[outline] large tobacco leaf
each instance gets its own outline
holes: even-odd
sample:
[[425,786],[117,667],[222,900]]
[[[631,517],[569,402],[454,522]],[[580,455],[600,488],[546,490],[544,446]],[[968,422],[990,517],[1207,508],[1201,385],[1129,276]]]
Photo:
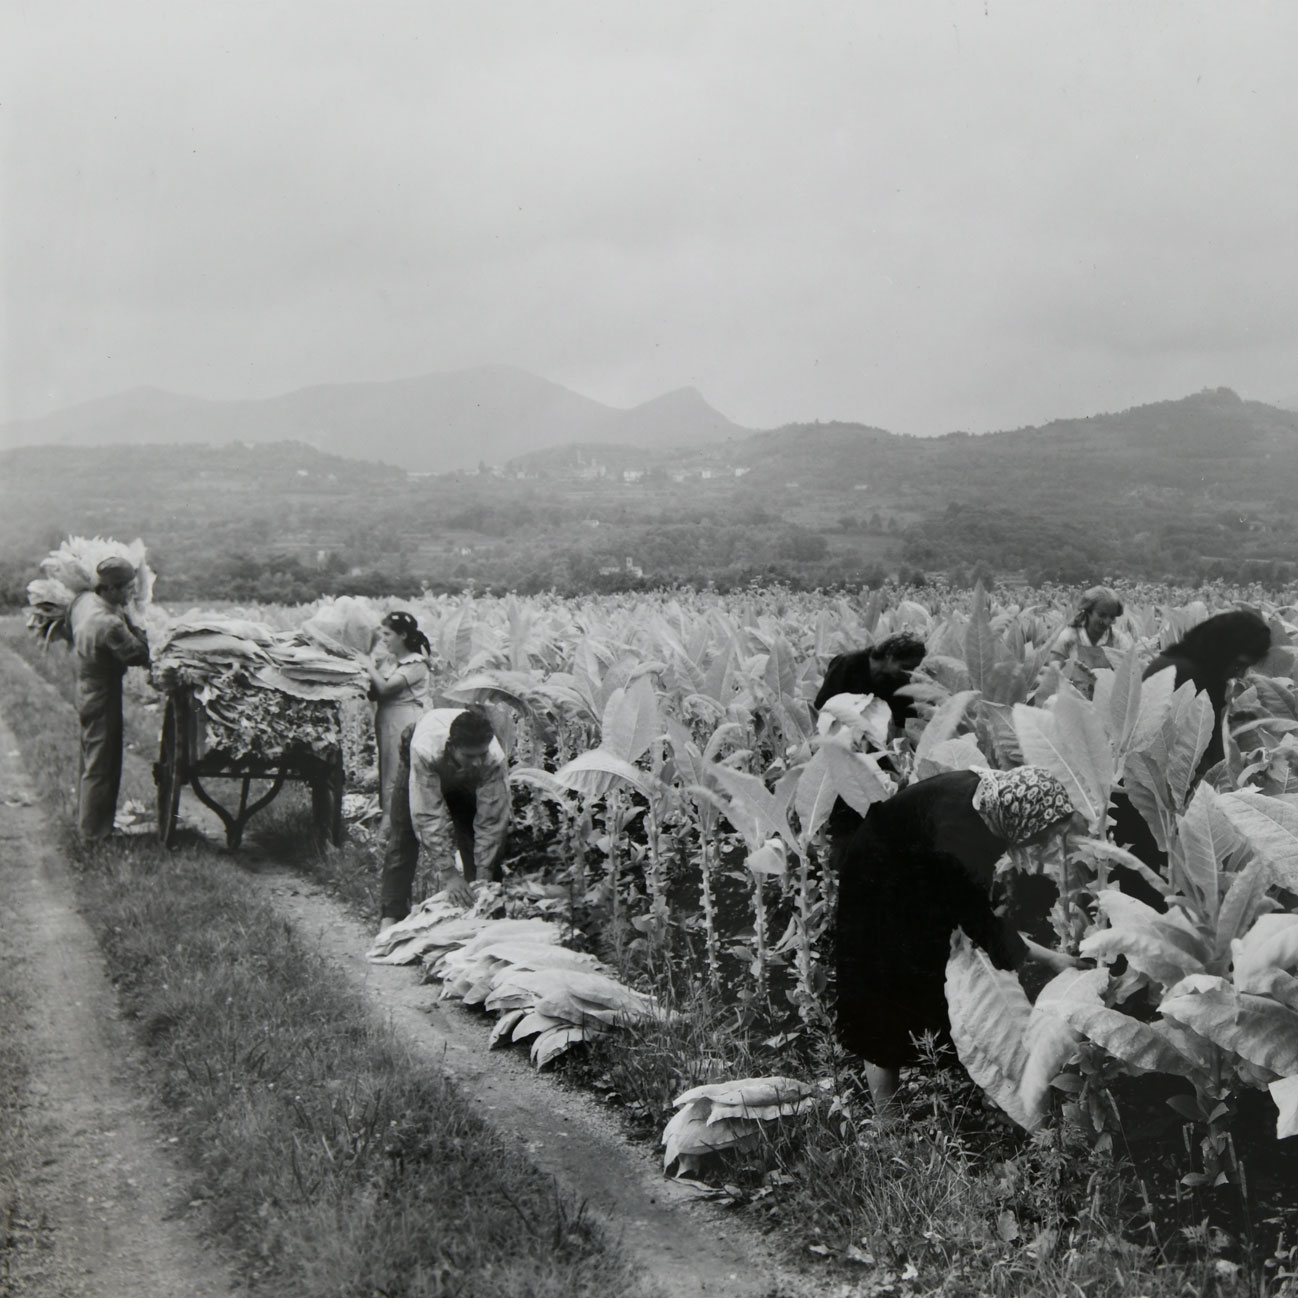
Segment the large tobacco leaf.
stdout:
[[[1057,1015],[1032,1006],[1014,973],[996,969],[985,952],[974,945],[961,929],[955,932],[946,972],[946,993],[952,1038],[958,1054],[970,1076],[998,1106],[1023,1128],[1034,1131],[1047,1118],[1050,1084],[1076,1050],[1078,1035]],[[1068,987],[1077,975],[1059,975]],[[1088,984],[1082,984],[1083,994],[1091,992]],[[1054,995],[1065,995],[1061,987]]]
[[1160,1013],[1244,1060],[1278,1077],[1298,1075],[1298,1012],[1269,998],[1236,991],[1223,979],[1200,982],[1201,991],[1193,987],[1182,994],[1165,997],[1160,1006]]
[[1136,898],[1117,890],[1106,890],[1099,893],[1098,902],[1110,925],[1090,935],[1081,943],[1080,954],[1088,958],[1111,960],[1123,955],[1131,967],[1163,987],[1169,987],[1188,975],[1205,972],[1211,956],[1207,944],[1192,921],[1175,905],[1163,914]]
[[1220,810],[1269,868],[1276,882],[1292,891],[1298,891],[1298,797],[1273,797],[1250,791],[1240,791],[1223,794],[1219,800]]
[[1094,706],[1066,684],[1054,697],[1048,710],[1016,703],[1012,711],[1014,727],[1025,761],[1047,768],[1064,784],[1076,808],[1084,814],[1093,828],[1098,828],[1105,816],[1114,776],[1112,754],[1102,723]]

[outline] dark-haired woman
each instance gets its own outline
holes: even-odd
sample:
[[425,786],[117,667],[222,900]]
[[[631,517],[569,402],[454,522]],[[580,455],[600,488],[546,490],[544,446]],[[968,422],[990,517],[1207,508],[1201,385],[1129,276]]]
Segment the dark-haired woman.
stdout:
[[1192,681],[1196,690],[1207,694],[1214,713],[1213,735],[1195,773],[1199,776],[1225,756],[1221,730],[1230,683],[1259,663],[1271,650],[1271,631],[1264,619],[1251,610],[1237,610],[1216,615],[1190,629],[1180,640],[1157,655],[1146,668],[1142,676],[1146,679],[1169,667],[1174,668],[1176,687]]
[[991,895],[995,863],[1010,846],[1041,843],[1077,824],[1078,818],[1064,785],[1042,767],[1024,767],[1009,771],[952,771],[919,780],[888,800],[873,804],[858,831],[833,845],[839,886],[836,933],[837,983],[837,1035],[844,1046],[863,1057],[877,1113],[887,1105],[896,1090],[899,1067],[918,1061],[914,1038],[931,1031],[941,1038],[950,1032],[944,982],[952,932],[958,927],[1003,970],[1029,958],[1057,971],[1075,962],[1067,955],[1044,947],[1017,931],[995,912]]
[[393,786],[399,767],[399,741],[404,728],[417,722],[428,707],[431,645],[411,613],[398,609],[385,615],[378,628],[376,650],[382,650],[377,661],[372,657],[364,663],[371,679],[370,693],[376,701],[375,727],[383,824],[386,829],[391,807]]
[[907,720],[916,716],[913,700],[896,692],[910,683],[913,673],[923,661],[926,651],[924,640],[912,631],[899,632],[868,648],[836,655],[829,663],[820,689],[812,706],[819,711],[832,696],[840,693],[872,694],[888,703],[896,729],[903,731]]
[[[1197,693],[1206,693],[1213,711],[1213,731],[1195,771],[1196,781],[1225,756],[1222,727],[1231,682],[1264,659],[1271,649],[1271,630],[1261,616],[1247,609],[1218,614],[1193,627],[1177,642],[1162,651],[1147,665],[1142,676],[1146,680],[1169,667],[1175,671],[1174,683],[1177,688],[1191,681]],[[1167,855],[1159,846],[1150,827],[1122,789],[1113,794],[1111,819],[1113,838],[1156,872],[1167,875]],[[1161,911],[1167,910],[1165,900],[1136,873],[1120,866],[1112,872],[1118,887]]]

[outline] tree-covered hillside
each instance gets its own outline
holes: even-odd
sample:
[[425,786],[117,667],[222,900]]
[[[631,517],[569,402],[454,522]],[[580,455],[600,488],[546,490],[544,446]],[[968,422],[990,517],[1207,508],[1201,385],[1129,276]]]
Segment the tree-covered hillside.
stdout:
[[40,557],[68,532],[145,538],[160,576],[160,599],[305,599],[320,593],[412,590],[427,584],[570,590],[680,581],[732,584],[757,576],[814,584],[869,581],[891,571],[1018,572],[1038,580],[1086,581],[1104,576],[1281,581],[1292,579],[1298,542],[1298,415],[1217,391],[1131,411],[998,434],[915,439],[844,424],[792,426],[686,452],[592,446],[553,448],[487,471],[431,476],[324,454],[302,443],[18,449],[0,454],[0,579],[7,599],[18,600]]

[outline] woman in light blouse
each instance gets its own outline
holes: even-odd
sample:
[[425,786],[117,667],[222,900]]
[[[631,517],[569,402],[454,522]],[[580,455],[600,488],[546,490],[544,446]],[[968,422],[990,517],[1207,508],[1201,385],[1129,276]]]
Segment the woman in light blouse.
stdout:
[[383,660],[368,659],[365,665],[371,680],[370,695],[376,700],[375,727],[383,824],[386,829],[392,798],[392,789],[399,767],[399,740],[404,729],[419,720],[428,706],[431,646],[412,614],[399,609],[384,615],[378,631],[378,643],[384,651]]
[[1098,585],[1087,590],[1071,623],[1060,631],[1049,649],[1048,663],[1059,668],[1087,698],[1091,698],[1095,684],[1095,671],[1111,665],[1106,650],[1126,648],[1127,642],[1114,631],[1114,622],[1124,611],[1123,603],[1113,591]]

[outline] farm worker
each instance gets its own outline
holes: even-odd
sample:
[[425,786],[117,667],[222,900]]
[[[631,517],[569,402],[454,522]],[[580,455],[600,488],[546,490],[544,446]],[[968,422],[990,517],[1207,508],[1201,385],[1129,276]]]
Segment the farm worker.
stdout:
[[[903,731],[907,719],[916,716],[913,700],[896,692],[910,682],[912,673],[923,661],[926,651],[924,641],[912,631],[901,631],[867,648],[838,655],[831,659],[822,684],[813,704],[815,711],[821,709],[830,698],[842,693],[875,695],[889,706],[893,727]],[[861,823],[861,816],[841,798],[836,798],[828,823],[831,840],[835,841],[852,833]],[[892,770],[891,760],[886,755],[882,760],[885,769]]]
[[830,660],[824,680],[812,706],[818,710],[833,696],[840,693],[871,694],[885,701],[891,711],[894,725],[901,731],[906,721],[916,715],[913,700],[897,692],[910,682],[912,673],[921,665],[926,653],[924,641],[912,631],[901,631],[865,649],[841,654]]
[[1264,619],[1252,610],[1236,610],[1215,615],[1192,628],[1177,642],[1164,650],[1149,663],[1143,674],[1145,680],[1170,666],[1175,669],[1175,686],[1193,682],[1196,692],[1206,693],[1213,710],[1215,731],[1195,771],[1198,778],[1225,756],[1221,727],[1231,682],[1265,659],[1271,648],[1271,631]]
[[377,632],[378,647],[383,653],[378,661],[373,657],[361,660],[371,680],[370,696],[377,701],[374,719],[378,762],[380,804],[385,829],[389,819],[393,789],[400,766],[399,748],[401,736],[406,727],[417,722],[428,706],[431,646],[412,614],[402,609],[384,615]]
[[[447,890],[452,901],[471,906],[474,897],[468,883],[479,877],[497,877],[509,825],[510,807],[506,757],[486,714],[475,709],[432,709],[401,735],[399,772],[394,786],[381,887],[381,932],[409,913],[414,875],[420,848],[438,875],[438,888]],[[458,856],[463,872],[455,868]]]
[[[1222,728],[1231,683],[1264,659],[1271,650],[1271,630],[1263,618],[1252,610],[1237,610],[1218,614],[1193,627],[1178,641],[1161,652],[1144,668],[1144,680],[1172,667],[1176,688],[1190,681],[1197,693],[1206,693],[1213,712],[1213,732],[1194,773],[1196,781],[1225,756]],[[1111,823],[1114,841],[1128,848],[1150,868],[1166,877],[1167,857],[1142,815],[1135,808],[1126,792],[1120,789],[1113,794]],[[1123,890],[1161,911],[1167,910],[1163,897],[1136,872],[1119,865],[1112,872],[1113,881]]]
[[1084,593],[1077,611],[1070,623],[1059,632],[1049,649],[1047,663],[1056,667],[1071,680],[1088,699],[1093,695],[1095,682],[1095,670],[1111,666],[1105,650],[1126,648],[1126,642],[1114,631],[1114,622],[1125,611],[1122,602],[1112,590],[1102,586],[1094,586]]
[[1076,963],[1069,955],[1048,949],[1018,932],[992,909],[993,866],[1009,847],[1050,843],[1082,823],[1063,784],[1044,768],[1027,766],[1011,770],[965,770],[945,772],[909,785],[890,799],[873,804],[857,832],[833,846],[839,886],[836,934],[837,970],[837,1035],[845,1047],[863,1056],[877,1114],[882,1112],[896,1093],[899,1067],[918,1061],[914,1038],[930,1031],[940,1039],[949,1032],[944,980],[952,933],[958,927],[1002,969],[1016,968],[1026,957],[1057,972]]
[[123,734],[122,681],[127,667],[149,663],[147,637],[126,618],[125,609],[135,588],[136,570],[126,558],[113,556],[97,564],[94,589],[79,594],[70,606],[69,619],[75,663],[76,694],[80,728],[78,783],[78,833],[85,843],[104,839],[112,833],[121,778]]

